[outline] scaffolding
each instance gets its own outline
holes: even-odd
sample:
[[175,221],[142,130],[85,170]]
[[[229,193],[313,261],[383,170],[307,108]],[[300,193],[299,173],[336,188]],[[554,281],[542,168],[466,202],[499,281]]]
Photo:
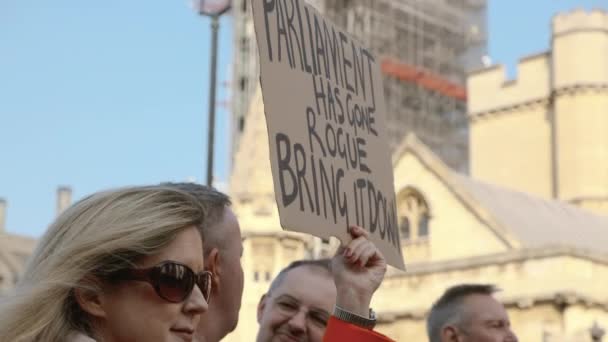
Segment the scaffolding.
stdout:
[[[467,71],[482,66],[482,58],[486,52],[486,0],[316,0],[313,5],[334,23],[355,37],[364,45],[369,47],[380,60],[384,77],[384,85],[387,113],[387,126],[390,147],[394,150],[409,132],[413,132],[439,156],[444,162],[457,171],[468,173],[468,127],[466,113],[466,100],[465,79]],[[248,0],[234,0],[236,13],[234,18],[235,48],[233,75],[233,141],[237,144],[245,123],[245,118],[250,99],[257,85],[258,73],[257,53],[250,9],[246,9]]]
[[259,70],[259,64],[257,58],[257,47],[250,4],[250,0],[233,0],[232,6],[233,24],[233,52],[230,108],[231,112],[231,131],[232,135],[231,158],[234,158],[245,124],[245,118],[252,98],[258,84]]
[[413,132],[453,169],[468,173],[468,124],[466,114],[466,98],[465,81],[467,71],[481,67],[482,58],[486,50],[485,20],[486,3],[482,0],[325,0],[323,13],[339,26],[344,28],[372,50],[380,58],[384,79],[384,86],[387,114],[387,125],[390,146],[394,149],[408,133]]
[[[233,30],[233,53],[230,108],[232,117],[231,124],[232,139],[231,154],[233,159],[240,142],[240,137],[244,130],[246,122],[246,117],[249,110],[249,106],[259,84],[259,67],[257,46],[253,21],[252,12],[250,4],[251,0],[232,0]],[[321,10],[323,0],[304,0],[319,10]]]

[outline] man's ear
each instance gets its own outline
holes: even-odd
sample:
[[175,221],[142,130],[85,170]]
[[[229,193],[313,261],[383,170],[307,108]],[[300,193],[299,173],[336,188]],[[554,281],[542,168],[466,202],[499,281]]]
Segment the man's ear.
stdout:
[[257,307],[257,320],[258,324],[261,322],[263,314],[263,312],[267,303],[266,303],[268,298],[267,294],[264,294],[260,299],[260,300]]
[[219,288],[220,279],[222,270],[220,266],[220,257],[218,248],[213,247],[205,258],[205,269],[209,271],[213,274],[212,281],[213,284],[216,289]]
[[101,318],[105,318],[106,316],[105,305],[104,307],[105,296],[98,283],[95,279],[90,278],[82,281],[82,285],[75,289],[73,291],[74,296],[77,303],[83,311],[94,317]]
[[441,330],[441,342],[458,342],[459,340],[459,336],[456,327],[449,325],[448,326],[444,326]]

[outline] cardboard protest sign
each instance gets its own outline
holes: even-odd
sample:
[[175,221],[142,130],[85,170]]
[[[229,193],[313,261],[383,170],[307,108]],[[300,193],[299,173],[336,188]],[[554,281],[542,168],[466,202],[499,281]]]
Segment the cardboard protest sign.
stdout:
[[392,266],[404,269],[396,212],[392,165],[385,124],[385,109],[383,88],[379,64],[371,52],[334,25],[303,0],[252,0],[252,6],[260,59],[262,93],[269,136],[270,158],[276,199],[279,210],[281,224],[284,229],[312,234],[324,238],[335,236],[342,241],[348,241],[347,226],[353,224],[364,227]]

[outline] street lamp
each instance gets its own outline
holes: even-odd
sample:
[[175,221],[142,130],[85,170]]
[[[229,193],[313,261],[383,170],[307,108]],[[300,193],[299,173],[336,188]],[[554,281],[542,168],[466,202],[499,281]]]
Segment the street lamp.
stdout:
[[215,93],[216,89],[216,79],[217,51],[219,24],[219,18],[231,8],[231,0],[198,0],[196,4],[196,8],[199,14],[210,17],[212,34],[211,49],[210,78],[208,126],[208,138],[207,185],[211,186],[213,179],[214,141],[215,111],[216,97]]

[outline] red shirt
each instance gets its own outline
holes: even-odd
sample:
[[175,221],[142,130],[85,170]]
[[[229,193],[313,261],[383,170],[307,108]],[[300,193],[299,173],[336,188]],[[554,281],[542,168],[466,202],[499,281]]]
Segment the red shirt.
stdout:
[[333,316],[331,316],[328,322],[323,341],[328,342],[346,341],[351,342],[395,342],[384,335],[378,333],[341,320]]

